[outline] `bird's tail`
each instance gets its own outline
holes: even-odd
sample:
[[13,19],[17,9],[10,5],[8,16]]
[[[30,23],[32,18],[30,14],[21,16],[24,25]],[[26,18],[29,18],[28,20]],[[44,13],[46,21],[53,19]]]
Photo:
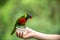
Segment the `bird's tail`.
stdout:
[[12,36],[14,32],[15,32],[16,28],[15,26],[11,33]]

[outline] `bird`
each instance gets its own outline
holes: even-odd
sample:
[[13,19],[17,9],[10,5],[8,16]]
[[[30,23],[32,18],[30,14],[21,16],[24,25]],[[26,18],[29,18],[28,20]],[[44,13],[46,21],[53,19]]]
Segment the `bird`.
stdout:
[[14,32],[15,33],[16,28],[19,26],[19,27],[22,26],[27,26],[25,25],[27,21],[27,20],[32,18],[32,15],[27,13],[17,19],[16,24],[15,22],[14,28],[11,33],[12,36]]

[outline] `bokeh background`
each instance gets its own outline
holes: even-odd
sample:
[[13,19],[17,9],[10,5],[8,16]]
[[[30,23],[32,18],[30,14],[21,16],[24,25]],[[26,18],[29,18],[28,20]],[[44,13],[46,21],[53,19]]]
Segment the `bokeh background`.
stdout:
[[[16,37],[16,34],[15,34],[11,36],[10,34],[12,31],[14,27],[14,25],[16,21],[19,17],[27,12],[28,12],[31,13],[33,18],[31,19],[33,20],[29,20],[26,24],[26,25],[34,30],[36,30],[36,31],[48,34],[59,34],[60,32],[60,0],[0,0],[0,40],[23,40],[21,39]],[[33,39],[28,39],[31,40],[36,40],[32,38]],[[27,10],[28,10],[29,11],[27,11]]]

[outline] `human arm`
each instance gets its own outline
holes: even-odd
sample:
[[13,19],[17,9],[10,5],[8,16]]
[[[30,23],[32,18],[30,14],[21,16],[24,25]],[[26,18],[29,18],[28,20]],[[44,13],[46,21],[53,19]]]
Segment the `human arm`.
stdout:
[[[24,38],[31,38],[32,37],[33,38],[46,40],[58,40],[60,37],[60,35],[54,34],[46,34],[35,31],[30,28],[26,27],[27,28],[21,28],[16,30],[16,33],[17,37]],[[21,29],[26,29],[26,32],[25,33],[17,31]]]

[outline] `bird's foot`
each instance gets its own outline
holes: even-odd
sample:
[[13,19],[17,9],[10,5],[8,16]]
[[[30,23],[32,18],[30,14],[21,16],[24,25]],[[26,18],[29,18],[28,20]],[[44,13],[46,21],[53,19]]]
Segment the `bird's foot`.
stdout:
[[24,26],[25,29],[27,26]]

